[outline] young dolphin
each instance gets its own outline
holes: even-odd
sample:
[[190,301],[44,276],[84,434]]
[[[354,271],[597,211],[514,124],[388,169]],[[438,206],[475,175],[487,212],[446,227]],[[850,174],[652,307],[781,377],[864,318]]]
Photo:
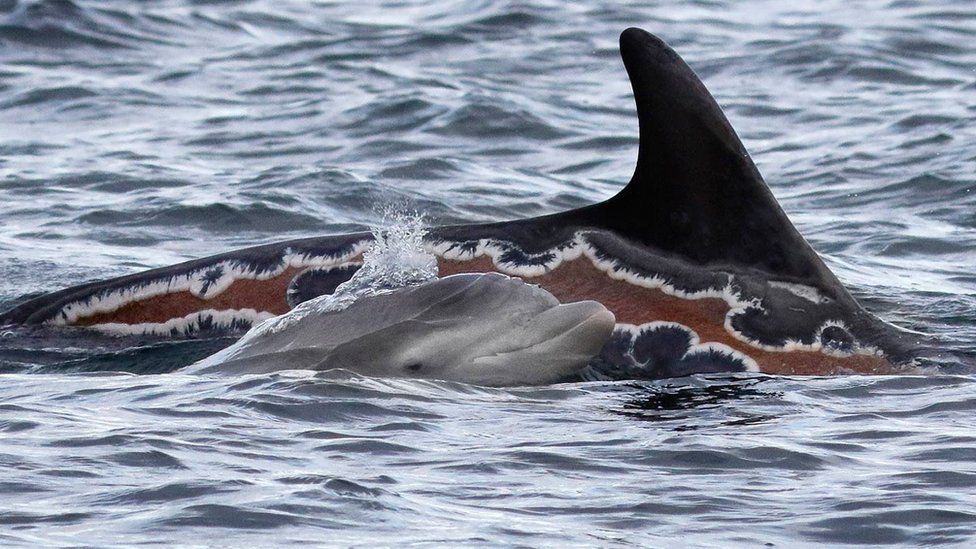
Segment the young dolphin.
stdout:
[[488,386],[540,385],[569,380],[600,352],[615,326],[615,316],[595,300],[561,304],[554,296],[540,287],[497,273],[455,275],[388,292],[362,297],[340,310],[305,309],[257,327],[232,346],[189,367],[191,373],[259,373],[297,369],[324,370],[339,368],[370,376],[449,380]]

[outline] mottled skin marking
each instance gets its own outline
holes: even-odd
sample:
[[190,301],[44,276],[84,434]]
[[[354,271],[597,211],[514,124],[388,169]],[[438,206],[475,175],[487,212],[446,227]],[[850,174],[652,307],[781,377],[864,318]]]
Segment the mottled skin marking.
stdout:
[[[292,282],[302,274],[321,267],[288,267],[277,276],[265,279],[236,279],[223,291],[206,299],[199,297],[188,291],[179,291],[130,302],[113,311],[83,317],[70,324],[76,326],[92,326],[111,323],[132,324],[161,323],[205,310],[211,309],[215,311],[248,309],[280,315],[288,311],[293,307],[288,303],[288,289]],[[349,265],[360,265],[364,259],[361,253],[343,263]]]
[[178,318],[206,309],[227,310],[251,308],[261,312],[268,312],[278,315],[286,312],[291,309],[286,299],[287,289],[292,279],[306,269],[289,267],[278,276],[264,280],[248,279],[237,279],[227,289],[208,299],[200,298],[188,291],[175,292],[128,303],[114,311],[92,315],[78,319],[73,325],[80,326],[90,326],[108,323],[137,324],[148,323],[163,323],[171,319]]
[[[579,258],[561,264],[545,274],[535,277],[521,277],[526,281],[540,285],[563,302],[588,299],[600,302],[615,314],[618,322],[639,325],[654,321],[667,321],[679,323],[692,329],[699,335],[702,343],[715,342],[727,345],[751,357],[764,373],[783,375],[828,375],[842,373],[879,374],[890,373],[894,370],[889,362],[880,356],[855,354],[847,357],[836,357],[816,351],[769,351],[757,348],[736,338],[724,328],[725,317],[731,307],[720,298],[684,299],[668,295],[659,290],[640,287],[621,280],[614,280],[598,269],[587,258]],[[468,272],[498,271],[490,258],[482,256],[468,261],[439,259],[439,276]]]
[[[730,307],[722,298],[685,299],[669,295],[659,290],[637,286],[622,280],[613,280],[586,258],[582,257],[561,264],[543,275],[523,278],[544,288],[564,303],[588,299],[599,301],[616,315],[618,323],[640,325],[655,321],[675,322],[691,328],[699,335],[702,343],[714,342],[724,344],[751,357],[765,373],[787,375],[826,375],[844,373],[880,374],[894,372],[890,363],[881,356],[856,354],[845,357],[832,356],[818,351],[770,351],[758,348],[733,336],[725,327],[725,319]],[[248,308],[280,315],[291,309],[286,298],[289,284],[308,268],[288,268],[277,276],[266,280],[237,279],[224,291],[208,299],[198,297],[188,291],[181,291],[129,303],[112,312],[101,313],[79,319],[73,325],[88,326],[109,323],[137,324],[148,323],[161,323],[206,309],[225,310]],[[463,261],[439,258],[439,276],[463,273],[499,271],[490,258],[483,256]]]

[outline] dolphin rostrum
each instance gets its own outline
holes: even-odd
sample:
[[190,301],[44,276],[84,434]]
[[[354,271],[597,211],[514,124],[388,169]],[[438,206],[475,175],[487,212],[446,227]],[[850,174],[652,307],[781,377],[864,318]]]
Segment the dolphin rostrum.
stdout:
[[[778,374],[881,373],[915,359],[917,339],[877,319],[859,305],[787,219],[724,114],[694,72],[663,40],[635,27],[621,33],[620,50],[636,99],[640,139],[636,168],[630,182],[613,198],[587,207],[529,219],[435,228],[428,233],[425,246],[437,256],[439,275],[497,271],[539,285],[563,302],[590,300],[604,304],[615,316],[618,325],[597,361],[607,371],[641,371],[648,377],[666,377],[700,372],[756,370]],[[54,292],[23,303],[0,315],[0,322],[98,327],[133,333],[187,334],[203,328],[242,327],[285,311],[306,300],[332,292],[355,273],[372,236],[368,232],[301,239],[255,247]]]

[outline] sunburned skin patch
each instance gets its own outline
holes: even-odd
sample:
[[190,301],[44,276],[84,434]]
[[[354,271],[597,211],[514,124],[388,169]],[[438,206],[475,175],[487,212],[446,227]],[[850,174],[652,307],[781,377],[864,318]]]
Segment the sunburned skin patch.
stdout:
[[203,332],[222,332],[247,330],[253,325],[274,317],[274,313],[266,312],[260,312],[252,309],[242,310],[206,310],[193,313],[181,318],[175,318],[162,322],[134,323],[136,324],[116,323],[93,324],[88,327],[108,334],[125,335],[150,335],[175,337],[192,335]]
[[[292,308],[288,300],[290,286],[307,271],[340,270],[353,270],[361,261],[361,254],[369,240],[363,240],[338,253],[314,254],[288,249],[275,262],[253,263],[238,259],[223,260],[186,272],[104,290],[64,304],[45,322],[56,325],[98,326],[102,329],[122,333],[141,333],[136,326],[147,326],[146,333],[193,333],[199,324],[194,313],[208,311],[219,313],[222,325],[246,328],[258,318],[245,311],[254,311],[262,316],[281,314]],[[122,324],[132,328],[121,329]]]
[[[517,244],[495,239],[455,242],[434,238],[426,247],[438,257],[440,276],[464,272],[497,271],[541,285],[565,303],[589,298],[605,304],[617,317],[620,324],[600,361],[608,372],[632,371],[638,377],[668,377],[714,371],[761,371],[771,373],[818,374],[846,371],[877,373],[890,367],[878,349],[860,343],[842,320],[816,320],[830,311],[810,314],[816,308],[830,308],[829,298],[810,299],[811,291],[798,296],[794,288],[771,283],[765,297],[747,295],[748,286],[731,273],[688,271],[672,260],[653,262],[645,251],[640,266],[631,265],[601,247],[601,231],[579,231],[560,244],[536,253],[525,252]],[[70,303],[54,317],[57,323],[88,326],[110,333],[184,336],[215,329],[245,330],[308,299],[330,294],[357,271],[366,239],[344,254],[320,256],[284,255],[278,268],[259,272],[252,266],[223,262],[194,271],[183,278],[120,291],[86,302]],[[612,346],[635,345],[638,353],[666,331],[665,326],[680,327],[689,334],[688,344],[675,353],[638,366],[642,359]],[[808,309],[785,320],[797,325],[791,335],[752,331],[753,326],[765,327],[778,322],[769,304],[775,299],[798,299]],[[619,253],[628,249],[622,247],[612,250]],[[643,336],[632,336],[635,329]],[[210,306],[201,310],[200,302]]]
[[[441,259],[441,276],[460,272],[496,270],[540,285],[561,299],[593,299],[606,305],[618,318],[618,327],[601,360],[609,370],[629,369],[643,377],[668,377],[718,371],[757,371],[788,374],[824,374],[842,372],[879,373],[890,370],[890,365],[877,348],[860,343],[841,320],[819,320],[832,314],[830,299],[810,300],[811,293],[801,296],[791,289],[768,285],[765,295],[748,295],[747,288],[756,286],[729,272],[713,272],[706,276],[684,277],[674,261],[659,262],[660,272],[635,267],[599,248],[599,231],[580,231],[561,245],[535,253],[526,253],[513,243],[489,239],[461,242],[439,241],[430,247]],[[689,333],[689,343],[664,358],[644,363],[619,347],[630,344],[648,348],[632,332],[655,327],[644,335],[666,333],[666,325]],[[764,327],[779,322],[791,325],[788,334],[750,331],[751,320],[762,317]],[[801,312],[792,307],[769,307],[774,302],[791,305],[794,299],[806,304]]]

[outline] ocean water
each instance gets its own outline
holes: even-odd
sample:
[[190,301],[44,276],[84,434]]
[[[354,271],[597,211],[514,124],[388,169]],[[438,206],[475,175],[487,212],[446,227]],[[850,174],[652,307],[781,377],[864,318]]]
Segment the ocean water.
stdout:
[[652,382],[584,383],[500,390],[447,383],[371,379],[338,372],[215,380],[181,374],[177,368],[231,343],[232,337],[181,341],[112,338],[82,333],[0,328],[0,546],[402,545],[573,546],[923,544],[971,545],[976,539],[976,14],[971,1],[748,2],[407,2],[0,0],[0,308],[39,292],[265,242],[367,228],[379,220],[384,204],[408,204],[436,223],[485,221],[550,213],[605,199],[628,181],[636,155],[638,122],[615,41],[624,27],[641,26],[671,43],[713,91],[793,222],[865,307],[896,325],[937,336],[945,352],[939,373],[925,376],[782,378],[763,376],[700,377]]

